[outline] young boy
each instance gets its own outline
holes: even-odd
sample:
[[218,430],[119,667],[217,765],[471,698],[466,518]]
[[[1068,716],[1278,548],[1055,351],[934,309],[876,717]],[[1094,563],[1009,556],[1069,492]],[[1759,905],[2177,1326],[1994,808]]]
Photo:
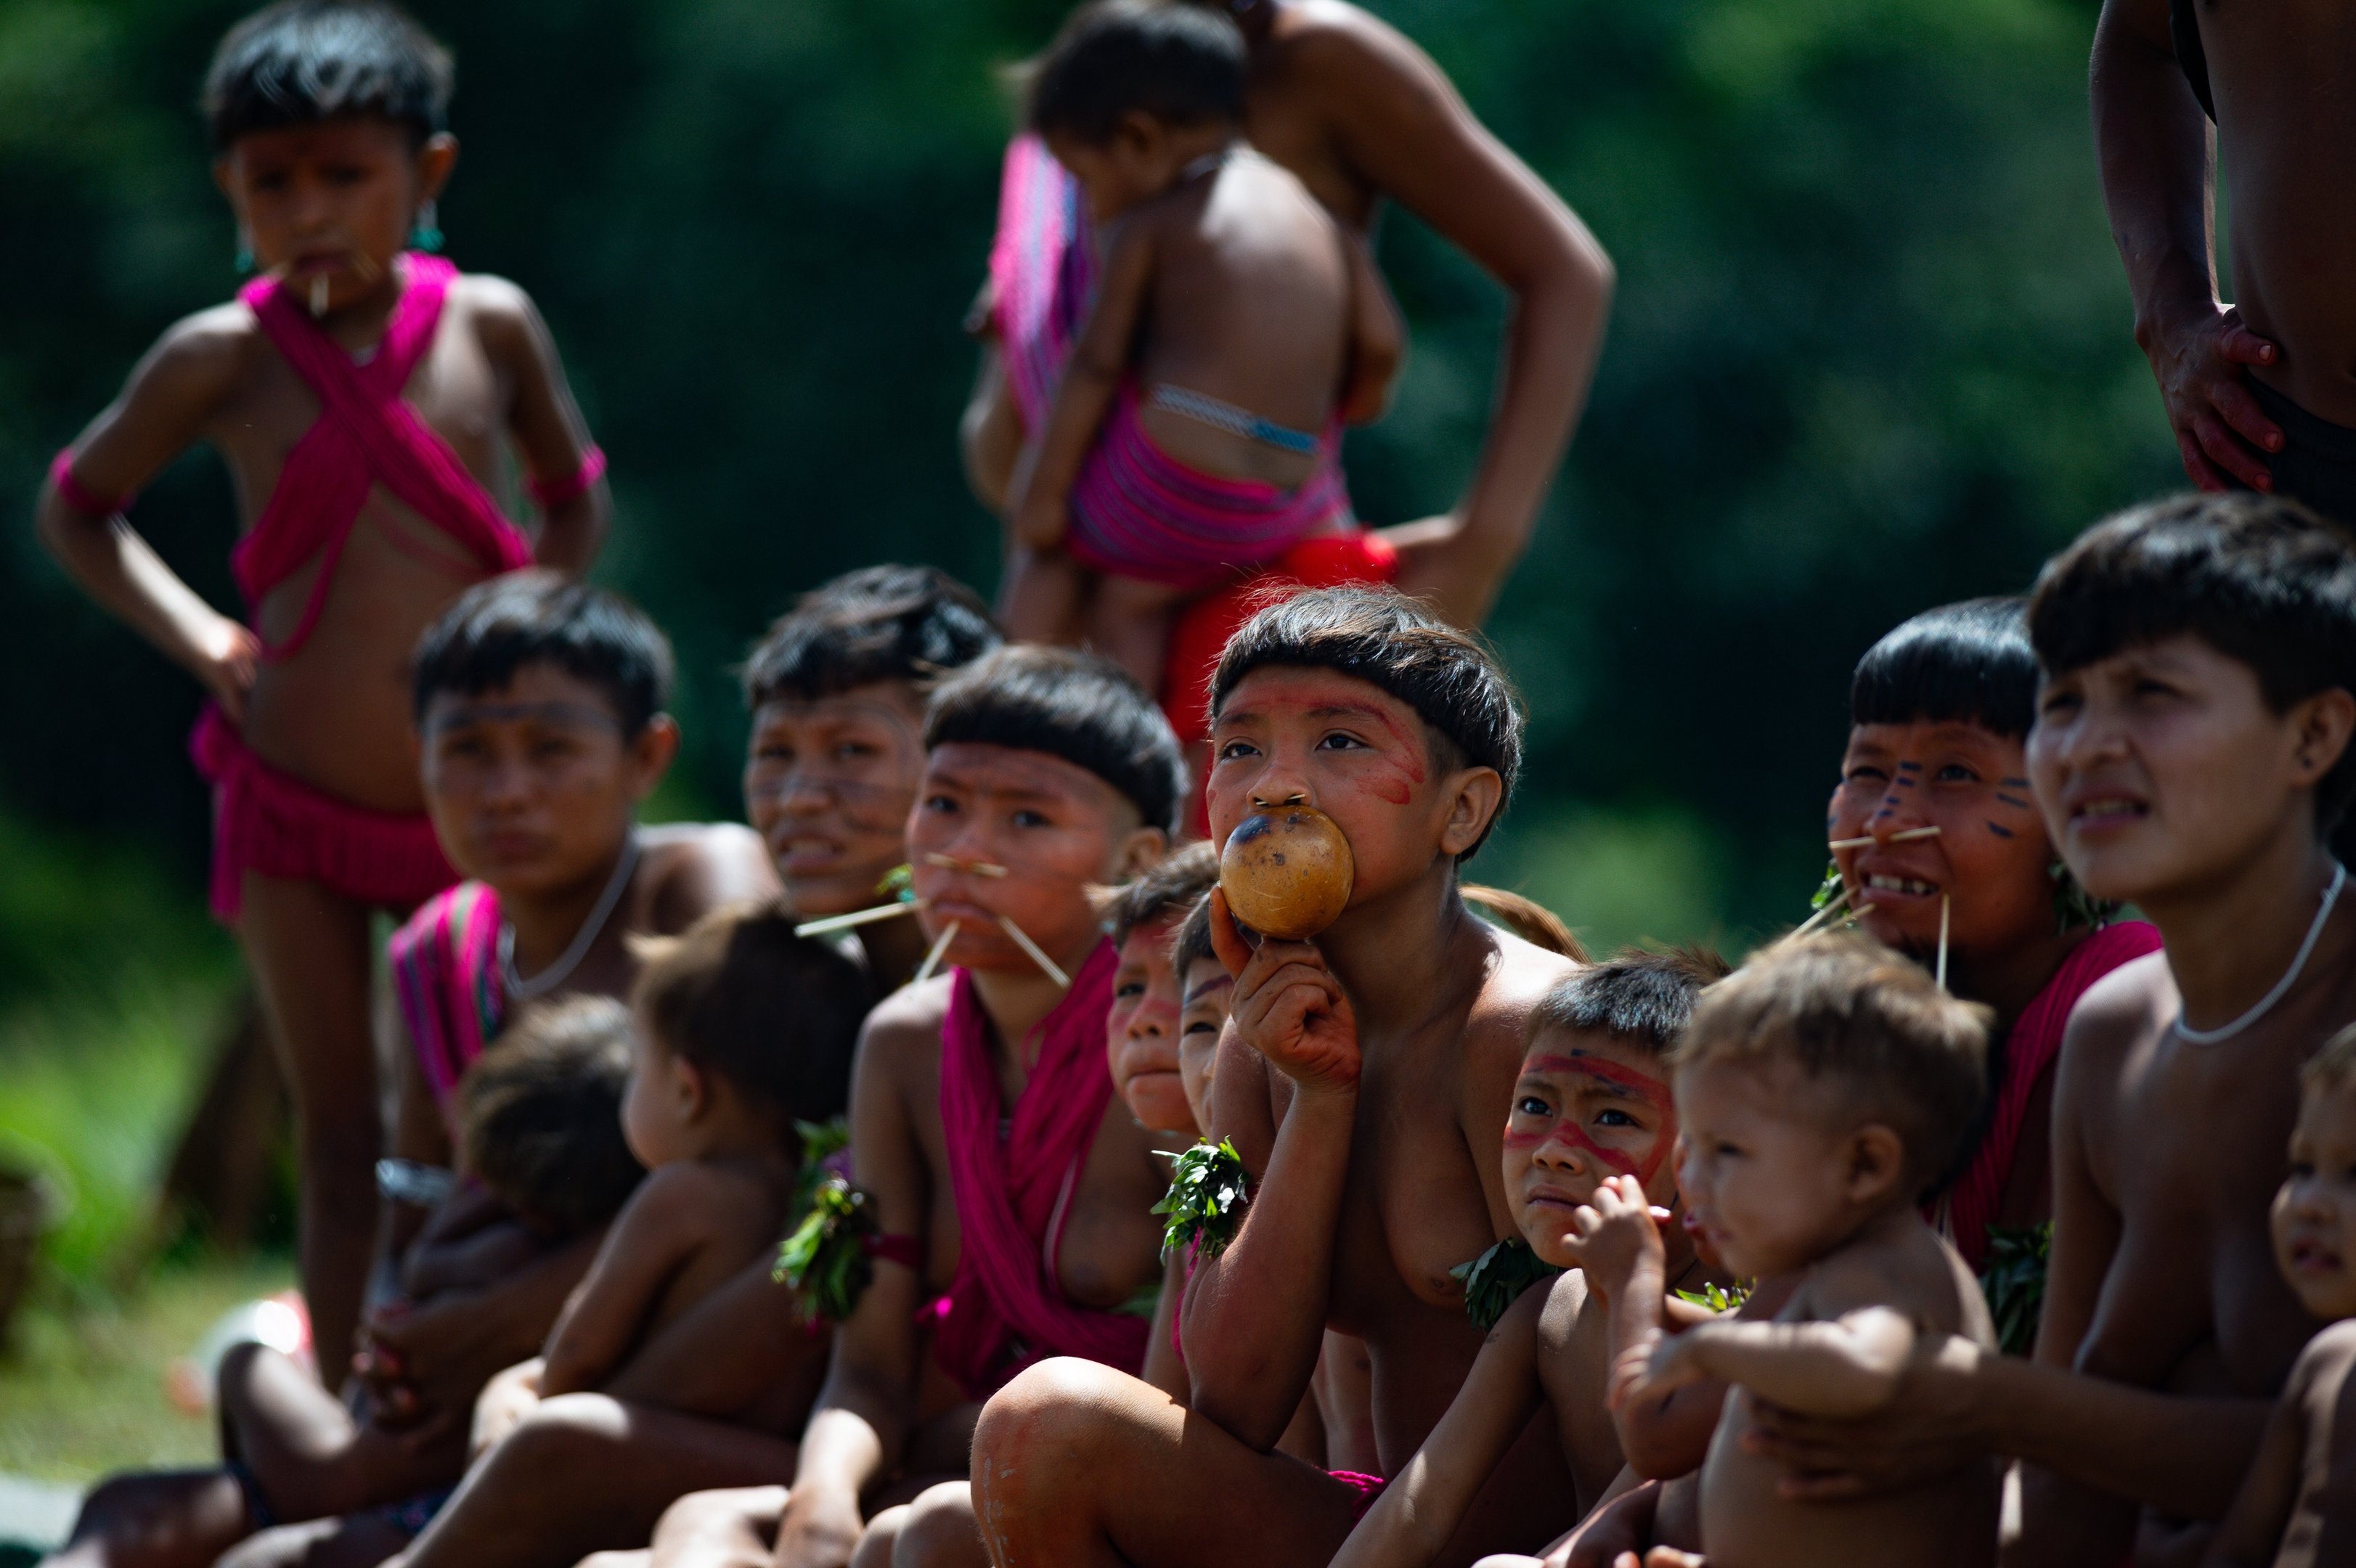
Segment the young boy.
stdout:
[[1974,1457],[1893,1499],[1797,1505],[1777,1496],[1782,1467],[1749,1453],[1742,1443],[1755,1400],[1812,1413],[1858,1416],[1891,1403],[1918,1338],[1957,1334],[1992,1349],[1994,1327],[1972,1275],[1920,1215],[1920,1196],[1957,1155],[1980,1104],[1988,1009],[1948,997],[1923,971],[1860,937],[1820,934],[1773,947],[1703,998],[1671,1058],[1683,1143],[1677,1186],[1702,1230],[1731,1272],[1749,1278],[1802,1273],[1801,1284],[1772,1323],[1710,1321],[1664,1339],[1625,1398],[1644,1401],[1706,1378],[1735,1384],[1699,1477],[1703,1554],[1719,1564],[1994,1563],[2000,1478],[1992,1460]]
[[[752,721],[743,783],[747,817],[766,843],[792,904],[807,919],[858,912],[884,902],[883,880],[907,860],[905,834],[925,759],[920,738],[925,698],[933,686],[1003,641],[987,610],[972,592],[932,567],[884,565],[851,571],[804,594],[752,650],[742,675]],[[912,919],[894,919],[854,928],[882,989],[893,990],[914,974],[926,946]]]
[[2098,525],[2045,568],[2029,621],[2045,675],[2029,771],[2060,853],[2091,896],[2133,901],[2163,933],[2165,953],[2126,965],[2088,994],[2065,1041],[2054,1109],[2055,1232],[2035,1363],[1979,1354],[1965,1344],[1916,1359],[1901,1404],[1876,1420],[1835,1424],[1773,1416],[1757,1437],[1763,1450],[1800,1468],[1793,1492],[1816,1497],[1899,1488],[1961,1443],[2023,1459],[2021,1561],[2062,1563],[2119,1561],[2137,1537],[2137,1503],[2148,1509],[2147,1552],[2163,1547],[2160,1519],[2219,1520],[2256,1450],[2268,1409],[2315,1325],[2266,1258],[2266,1215],[2297,1109],[2297,1070],[2320,1042],[2356,1018],[2356,907],[2325,844],[2356,783],[2348,740],[2356,717],[2356,554],[2346,534],[2289,502],[2244,496],[2186,497],[2138,508]]
[[2351,1431],[2345,1414],[2349,1372],[2356,1364],[2356,1028],[2335,1035],[2302,1069],[2300,1110],[2289,1144],[2290,1170],[2274,1201],[2272,1225],[2276,1264],[2309,1315],[2329,1326],[2311,1339],[2295,1364],[2251,1469],[2206,1561],[2211,1568],[2291,1568],[2337,1560],[2345,1553],[2356,1519],[2356,1499],[2340,1467]]
[[1172,610],[1183,595],[1219,585],[1311,534],[1340,531],[1350,524],[1337,437],[1341,424],[1378,415],[1400,353],[1400,326],[1364,251],[1295,177],[1240,141],[1246,48],[1233,23],[1205,11],[1139,0],[1098,0],[1074,15],[1033,70],[1028,123],[1084,190],[1094,222],[1109,227],[1100,280],[1035,445],[1013,480],[1007,513],[1033,579],[1009,587],[1009,626],[1018,637],[1093,641],[1151,689],[1159,690]]
[[[531,301],[505,280],[459,273],[439,257],[434,204],[457,153],[443,124],[452,80],[448,54],[382,0],[286,0],[240,23],[219,47],[204,89],[218,182],[238,219],[243,264],[262,270],[236,300],[177,323],[134,372],[123,393],[54,464],[37,511],[42,539],[91,595],[194,674],[212,697],[192,748],[217,796],[213,909],[239,928],[295,1098],[302,1176],[301,1275],[322,1367],[347,1362],[368,1271],[371,1171],[381,1140],[370,1039],[369,921],[377,908],[406,911],[454,880],[424,814],[410,753],[401,667],[417,635],[466,583],[534,560],[577,573],[594,557],[608,515],[601,469]],[[134,492],[196,441],[210,441],[231,467],[246,525],[231,562],[252,614],[251,629],[205,605],[128,527],[122,514]],[[493,500],[503,433],[513,440],[543,515],[536,544]]]
[[1207,1130],[1212,1124],[1210,1107],[1219,1044],[1226,1019],[1235,978],[1220,961],[1211,936],[1211,911],[1207,895],[1191,909],[1173,939],[1172,966],[1180,986],[1181,1007],[1177,1051],[1181,1084],[1196,1127]]
[[1205,1124],[1197,1118],[1185,1087],[1179,1053],[1183,1000],[1175,943],[1181,925],[1217,882],[1219,853],[1215,846],[1199,841],[1177,850],[1119,891],[1106,910],[1106,924],[1117,954],[1108,1028],[1108,1063],[1117,1092],[1140,1126],[1192,1142]]
[[2059,862],[2028,782],[2025,746],[2036,712],[2038,669],[2020,598],[1990,598],[1938,607],[1912,617],[1879,640],[1857,664],[1850,690],[1851,727],[1826,824],[1847,901],[1866,933],[1944,975],[1954,995],[1994,1008],[1999,1029],[1990,1058],[1990,1108],[1939,1202],[1940,1226],[1976,1271],[1988,1261],[1990,1227],[2030,1228],[2051,1217],[2051,1114],[2061,1041],[2078,1000],[2105,974],[2159,947],[2158,933],[2144,921],[2111,921]]
[[[1334,1561],[1338,1568],[1420,1565],[1440,1556],[1488,1473],[1543,1403],[1550,1411],[1581,1514],[1589,1510],[1622,1467],[1622,1450],[1605,1400],[1610,1362],[1604,1297],[1584,1272],[1580,1217],[1612,1177],[1632,1178],[1644,1201],[1668,1208],[1677,1201],[1670,1157],[1678,1128],[1661,1056],[1684,1028],[1702,987],[1725,973],[1723,963],[1680,955],[1632,954],[1573,973],[1552,988],[1532,1015],[1529,1043],[1504,1133],[1501,1171],[1515,1226],[1538,1261],[1560,1272],[1546,1288],[1526,1288],[1499,1318],[1446,1414],[1358,1525]],[[1651,1303],[1629,1303],[1657,1317],[1664,1289],[1708,1284],[1680,1227],[1669,1233],[1665,1272],[1651,1276]]]
[[[1270,1453],[1310,1381],[1329,1325],[1363,1338],[1373,1369],[1378,1463],[1386,1472],[1407,1463],[1453,1401],[1482,1344],[1451,1271],[1513,1230],[1496,1152],[1535,1007],[1574,965],[1480,922],[1458,897],[1459,866],[1493,827],[1520,761],[1521,719],[1501,672],[1479,645],[1394,594],[1343,591],[1307,593],[1261,612],[1229,645],[1219,668],[1210,809],[1216,841],[1249,813],[1298,799],[1331,814],[1352,845],[1356,876],[1349,907],[1315,942],[1245,946],[1215,892],[1212,933],[1235,981],[1231,1033],[1217,1067],[1211,1136],[1233,1140],[1256,1184],[1230,1244],[1198,1263],[1183,1312],[1192,1410],[1112,1370],[1064,1360],[1030,1370],[992,1400],[975,1438],[975,1490],[993,1560],[1001,1564],[1065,1562],[1316,1563],[1331,1559],[1363,1509],[1368,1488]],[[1572,1490],[1553,1431],[1526,1426],[1440,1556],[1449,1564],[1553,1538],[1572,1521]]]

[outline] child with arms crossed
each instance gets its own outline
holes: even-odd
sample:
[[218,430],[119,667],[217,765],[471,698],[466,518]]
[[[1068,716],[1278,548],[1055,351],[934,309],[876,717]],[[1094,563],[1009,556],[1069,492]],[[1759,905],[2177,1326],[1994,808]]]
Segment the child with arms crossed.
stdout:
[[1019,637],[1091,641],[1158,691],[1173,609],[1183,595],[1220,584],[1309,535],[1353,528],[1340,466],[1339,425],[1377,415],[1400,352],[1400,327],[1364,250],[1292,176],[1241,142],[1246,49],[1233,24],[1209,12],[1141,0],[1099,0],[1074,16],[1037,66],[1030,93],[1029,123],[1083,187],[1097,223],[1109,225],[1101,279],[1045,421],[1010,492],[1009,515],[1022,554],[1007,593],[1009,628]]
[[[404,911],[454,880],[423,814],[408,743],[401,667],[419,633],[468,582],[539,560],[577,572],[593,557],[606,523],[602,471],[531,301],[505,280],[461,273],[424,250],[439,244],[433,207],[457,152],[443,126],[451,81],[449,56],[402,14],[379,0],[287,0],[241,23],[220,46],[205,86],[218,182],[236,214],[243,250],[262,272],[237,299],[177,323],[134,371],[123,393],[56,461],[36,514],[42,539],[91,595],[197,676],[212,697],[193,748],[217,795],[213,909],[240,930],[294,1097],[302,1173],[301,1275],[323,1368],[347,1362],[368,1272],[371,1168],[380,1147],[370,1036],[369,920],[377,908]],[[246,530],[231,560],[252,613],[251,630],[203,603],[131,529],[122,513],[134,492],[198,440],[211,442],[230,465]],[[513,440],[544,511],[536,547],[492,499],[503,432]]]

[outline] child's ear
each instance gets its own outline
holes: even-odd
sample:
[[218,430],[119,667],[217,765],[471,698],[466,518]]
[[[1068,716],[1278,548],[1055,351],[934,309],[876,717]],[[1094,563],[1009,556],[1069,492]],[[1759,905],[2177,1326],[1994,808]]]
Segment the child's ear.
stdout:
[[445,132],[430,136],[417,154],[416,173],[420,202],[437,199],[453,171],[458,152],[458,144],[455,137]]
[[710,1101],[710,1084],[702,1069],[691,1060],[674,1052],[669,1058],[670,1090],[681,1123],[692,1123],[702,1115]]
[[1495,769],[1477,765],[1461,771],[1447,781],[1444,786],[1449,793],[1448,816],[1439,848],[1450,857],[1460,856],[1479,841],[1503,805],[1503,780]]
[[2290,716],[2297,740],[2293,757],[2296,781],[2303,787],[2319,784],[2346,752],[2356,726],[2356,697],[2345,688],[2334,688],[2316,694],[2295,706]]
[[1127,881],[1151,869],[1165,857],[1169,848],[1168,836],[1162,828],[1142,827],[1130,831],[1123,837],[1117,848],[1115,861],[1115,881]]
[[676,755],[680,741],[677,724],[666,712],[653,715],[635,739],[628,742],[629,763],[635,776],[632,787],[637,799],[645,800],[659,786]]
[[1113,142],[1119,149],[1135,156],[1149,155],[1160,147],[1164,136],[1163,128],[1154,117],[1140,110],[1130,110],[1121,114],[1114,126]]
[[1904,1143],[1896,1132],[1884,1124],[1868,1124],[1852,1135],[1849,1149],[1847,1184],[1850,1200],[1862,1205],[1879,1202],[1902,1178],[1904,1170]]

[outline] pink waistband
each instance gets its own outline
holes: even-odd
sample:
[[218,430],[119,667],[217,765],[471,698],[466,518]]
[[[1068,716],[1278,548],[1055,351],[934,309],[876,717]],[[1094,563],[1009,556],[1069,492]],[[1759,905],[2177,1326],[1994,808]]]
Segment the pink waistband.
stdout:
[[220,709],[208,704],[190,739],[191,756],[215,791],[215,840],[210,890],[212,912],[223,923],[234,922],[241,912],[242,880],[247,872],[315,882],[361,902],[404,910],[457,881],[426,816],[372,811],[333,797],[256,757]]

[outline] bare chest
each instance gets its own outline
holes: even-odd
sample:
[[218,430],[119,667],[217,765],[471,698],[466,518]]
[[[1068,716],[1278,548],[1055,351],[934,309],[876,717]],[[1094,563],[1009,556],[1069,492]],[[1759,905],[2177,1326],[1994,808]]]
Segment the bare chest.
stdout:
[[1462,1289],[1449,1271],[1478,1256],[1499,1233],[1483,1172],[1472,1157],[1460,1107],[1463,1093],[1453,1058],[1433,1053],[1418,1059],[1369,1052],[1361,1085],[1348,1184],[1335,1253],[1334,1326],[1349,1332],[1377,1337],[1392,1320],[1440,1314],[1472,1331],[1462,1314]]

